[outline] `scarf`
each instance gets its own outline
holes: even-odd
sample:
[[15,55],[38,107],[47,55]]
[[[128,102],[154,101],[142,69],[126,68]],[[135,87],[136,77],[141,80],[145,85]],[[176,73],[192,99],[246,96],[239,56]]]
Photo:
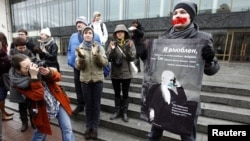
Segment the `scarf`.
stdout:
[[51,37],[46,40],[44,41],[39,41],[40,43],[40,47],[42,51],[47,52],[48,52],[49,48],[48,46],[46,49],[46,45],[47,46],[53,42],[53,38]]
[[94,42],[93,40],[91,41],[87,41],[83,40],[83,44],[88,48],[89,48],[90,50],[91,46],[93,46]]
[[121,47],[125,45],[126,41],[125,43],[125,39],[116,39],[116,41],[117,45]]
[[191,38],[197,34],[199,29],[195,27],[198,27],[193,23],[191,23],[185,30],[177,31],[175,31],[173,27],[170,29],[169,35],[170,39],[175,39],[179,38],[182,39]]

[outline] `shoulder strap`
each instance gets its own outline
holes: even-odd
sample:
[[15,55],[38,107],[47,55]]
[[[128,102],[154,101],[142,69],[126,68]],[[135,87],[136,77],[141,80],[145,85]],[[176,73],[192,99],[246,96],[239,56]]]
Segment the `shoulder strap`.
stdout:
[[122,49],[118,46],[117,47],[124,57],[126,57],[126,56]]
[[104,36],[103,27],[103,22],[99,25],[101,26],[101,30]]
[[103,31],[103,21],[100,26],[101,26],[102,34],[104,34]]

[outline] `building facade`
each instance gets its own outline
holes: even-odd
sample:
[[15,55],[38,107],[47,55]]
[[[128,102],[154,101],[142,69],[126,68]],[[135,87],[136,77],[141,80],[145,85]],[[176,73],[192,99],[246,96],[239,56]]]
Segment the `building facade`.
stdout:
[[[75,19],[79,16],[86,16],[90,22],[93,17],[93,11],[99,11],[102,15],[102,19],[106,24],[111,38],[115,25],[122,23],[129,26],[133,19],[139,19],[146,31],[145,36],[147,38],[156,38],[171,26],[168,24],[170,23],[173,6],[181,0],[5,0],[10,10],[10,29],[12,34],[11,37],[15,37],[18,29],[23,28],[29,30],[29,35],[36,39],[39,34],[39,30],[46,27],[50,27],[53,36],[60,47],[60,54],[66,55],[69,36],[76,31],[75,24]],[[250,1],[242,0],[190,0],[198,4],[198,15],[194,21],[199,25],[201,30],[212,33],[214,40],[214,47],[218,58],[225,61],[236,62],[250,62],[250,18]]]

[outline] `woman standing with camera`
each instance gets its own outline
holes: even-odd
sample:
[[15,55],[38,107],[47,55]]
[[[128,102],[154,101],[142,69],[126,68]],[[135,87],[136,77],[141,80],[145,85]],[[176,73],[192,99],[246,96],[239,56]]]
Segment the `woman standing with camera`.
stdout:
[[[128,118],[127,114],[129,101],[129,97],[128,92],[129,94],[130,83],[133,76],[129,66],[129,65],[132,60],[133,62],[136,57],[136,50],[133,41],[131,40],[130,39],[128,31],[125,25],[124,24],[120,24],[116,26],[113,36],[115,41],[111,41],[108,48],[107,52],[107,56],[108,58],[111,63],[111,79],[115,95],[115,113],[110,117],[110,121],[111,120],[118,118],[121,114],[122,115],[122,119],[126,122],[128,122]],[[121,96],[121,90],[123,95]]]

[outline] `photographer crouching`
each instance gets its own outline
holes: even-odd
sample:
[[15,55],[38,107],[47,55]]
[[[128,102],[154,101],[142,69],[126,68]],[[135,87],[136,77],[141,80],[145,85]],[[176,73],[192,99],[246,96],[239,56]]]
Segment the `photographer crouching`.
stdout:
[[10,76],[10,81],[15,82],[13,86],[19,93],[26,97],[30,99],[32,112],[32,120],[36,128],[34,131],[32,138],[32,141],[36,141],[38,139],[45,140],[47,135],[51,135],[52,133],[49,120],[52,119],[57,118],[59,123],[60,128],[62,133],[62,137],[63,141],[73,141],[75,140],[71,125],[70,116],[72,112],[69,99],[65,93],[57,83],[61,80],[61,76],[59,72],[55,68],[39,66],[31,61],[29,57],[23,54],[17,54],[11,57],[11,67],[12,65]]

